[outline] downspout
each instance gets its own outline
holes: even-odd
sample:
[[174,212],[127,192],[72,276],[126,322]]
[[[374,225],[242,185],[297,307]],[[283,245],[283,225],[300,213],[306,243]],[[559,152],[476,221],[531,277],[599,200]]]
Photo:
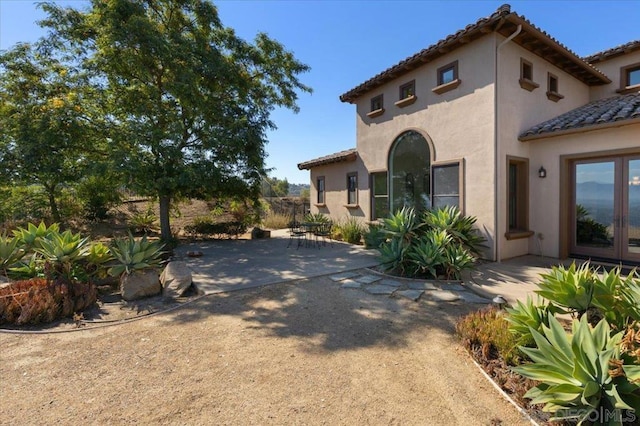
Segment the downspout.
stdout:
[[498,74],[498,58],[500,49],[506,44],[513,40],[522,30],[522,25],[518,24],[516,31],[498,45],[496,49],[495,60],[495,65],[494,69],[495,73],[494,102],[494,168],[495,172],[494,183],[494,230],[495,234],[494,243],[494,251],[495,261],[500,261],[501,257],[500,246],[501,237],[499,235],[499,228],[501,213],[499,209],[499,184],[498,145],[499,120],[498,119],[498,89],[499,85]]

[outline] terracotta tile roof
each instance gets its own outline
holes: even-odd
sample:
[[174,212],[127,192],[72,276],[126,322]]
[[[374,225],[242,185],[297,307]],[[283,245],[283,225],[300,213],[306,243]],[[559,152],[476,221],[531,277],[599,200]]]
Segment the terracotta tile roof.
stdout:
[[640,40],[636,40],[599,52],[595,53],[589,56],[583,57],[583,60],[589,63],[595,63],[607,60],[617,56],[633,52],[633,51],[640,50]]
[[357,157],[357,152],[355,148],[346,150],[311,160],[297,164],[299,170],[310,169],[319,166],[333,163],[350,161],[354,161]]
[[594,101],[532,127],[520,135],[519,139],[523,141],[553,136],[585,130],[591,127],[598,128],[615,125],[626,124],[630,119],[640,123],[640,92],[638,92]]
[[444,55],[459,47],[494,31],[506,36],[513,34],[518,25],[522,25],[522,32],[512,40],[518,44],[557,66],[589,85],[610,84],[610,79],[600,71],[579,57],[565,46],[545,32],[534,25],[524,17],[512,12],[509,4],[501,5],[490,17],[482,18],[440,41],[391,67],[345,93],[340,96],[340,100],[344,102],[352,102],[364,94],[415,69]]

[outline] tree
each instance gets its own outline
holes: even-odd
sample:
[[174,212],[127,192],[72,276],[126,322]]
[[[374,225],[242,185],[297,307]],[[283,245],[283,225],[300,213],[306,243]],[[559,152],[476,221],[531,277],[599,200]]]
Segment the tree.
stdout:
[[63,48],[96,77],[95,84],[102,86],[116,124],[110,135],[122,148],[121,162],[127,171],[132,186],[140,192],[159,197],[161,235],[166,241],[171,238],[169,211],[171,201],[177,197],[233,197],[259,199],[261,178],[265,173],[266,130],[276,128],[269,115],[276,106],[297,110],[297,91],[310,92],[310,88],[300,82],[296,75],[310,70],[281,45],[264,34],[258,34],[254,44],[244,41],[219,21],[216,6],[205,0],[93,0],[90,9],[84,12],[49,4],[42,6],[50,16],[42,23],[51,28],[55,48]]
[[40,184],[46,192],[53,220],[57,222],[61,220],[57,201],[57,197],[62,186],[78,179],[88,157],[88,147],[93,145],[91,123],[82,89],[82,77],[56,58],[41,53],[28,44],[18,44],[12,49],[0,54],[0,148],[0,168],[6,180],[15,183]]

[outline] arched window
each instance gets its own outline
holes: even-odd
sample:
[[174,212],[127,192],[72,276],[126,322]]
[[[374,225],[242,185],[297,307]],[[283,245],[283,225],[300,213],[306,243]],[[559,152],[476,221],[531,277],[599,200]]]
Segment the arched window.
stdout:
[[393,143],[389,156],[389,175],[390,191],[389,195],[390,211],[394,212],[404,206],[413,207],[417,210],[423,210],[431,207],[430,180],[430,152],[427,140],[418,132],[411,130],[401,134]]

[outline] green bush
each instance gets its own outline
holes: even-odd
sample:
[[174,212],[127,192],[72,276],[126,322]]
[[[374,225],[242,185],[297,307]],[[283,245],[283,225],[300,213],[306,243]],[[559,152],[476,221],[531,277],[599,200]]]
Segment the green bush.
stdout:
[[329,217],[323,214],[319,213],[309,213],[304,216],[304,222],[321,223],[325,224],[326,223],[330,223],[331,221]]
[[107,218],[109,209],[121,203],[122,199],[118,180],[114,179],[110,176],[98,175],[93,175],[87,177],[80,182],[76,188],[78,197],[82,205],[85,217],[91,220],[103,220]]
[[129,227],[132,232],[138,234],[147,234],[151,232],[157,228],[156,225],[157,217],[151,205],[150,204],[146,211],[142,212],[134,212],[129,220]]
[[48,216],[49,205],[47,197],[40,185],[30,185],[28,186],[19,186],[5,187],[0,190],[0,222],[10,222],[11,224],[20,223],[25,223],[30,221],[39,220]]
[[369,224],[368,230],[365,233],[363,237],[364,239],[365,247],[371,249],[378,249],[385,241],[386,243],[387,236],[381,224]]
[[233,221],[231,222],[218,222],[208,216],[196,217],[193,223],[185,226],[185,231],[192,236],[202,235],[205,236],[211,236],[217,238],[229,237],[234,237],[236,238],[247,231],[247,226],[245,223]]
[[161,264],[164,245],[156,241],[148,241],[146,235],[141,238],[136,240],[130,233],[127,238],[115,240],[110,247],[110,251],[114,259],[116,264],[108,269],[108,275],[115,277],[120,277],[124,274],[130,274],[136,271],[152,268],[158,268]]
[[342,240],[352,244],[360,244],[365,231],[364,227],[358,219],[350,217],[337,223],[332,227],[332,238],[338,240]]

